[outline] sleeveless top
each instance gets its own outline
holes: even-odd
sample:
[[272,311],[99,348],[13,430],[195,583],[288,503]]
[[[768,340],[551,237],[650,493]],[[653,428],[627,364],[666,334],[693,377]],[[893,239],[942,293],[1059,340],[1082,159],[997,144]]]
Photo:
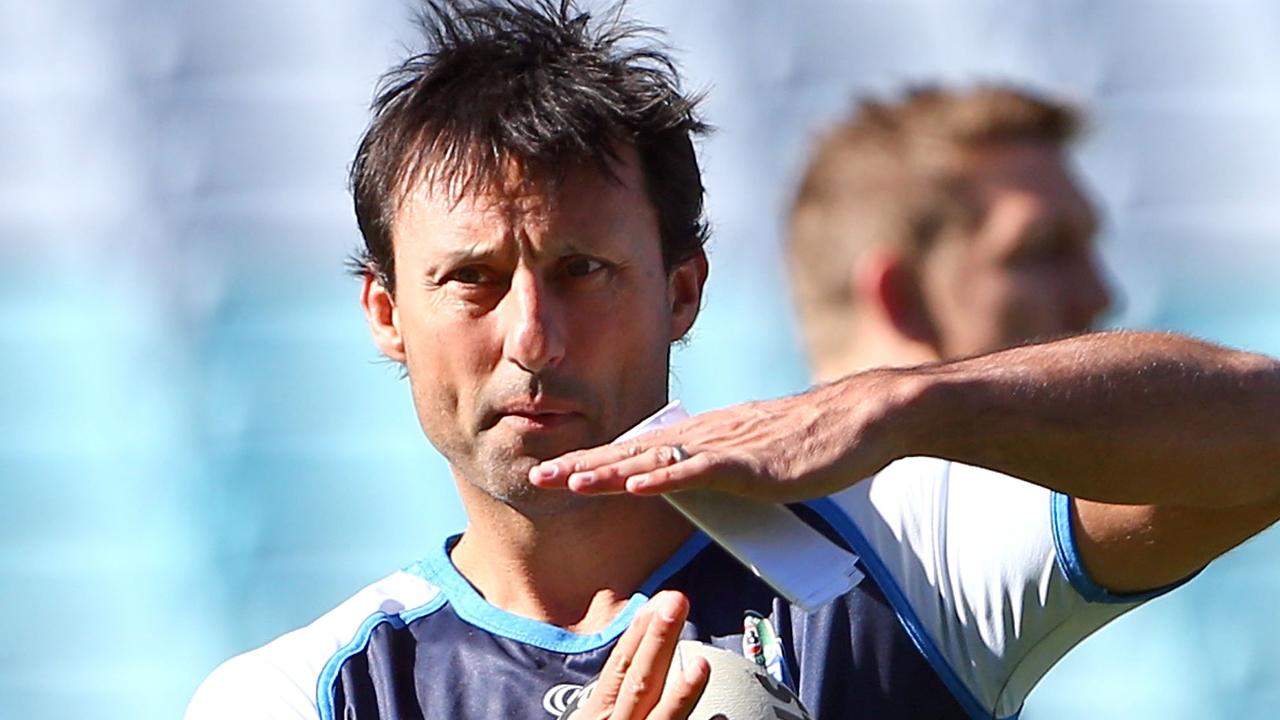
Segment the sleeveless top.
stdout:
[[1168,587],[1139,595],[1114,596],[1090,580],[1074,547],[1070,498],[998,473],[933,458],[906,458],[832,497],[791,506],[793,512],[837,543],[856,553],[865,576],[855,588],[809,615],[794,607],[699,532],[650,576],[615,620],[597,634],[581,635],[506,612],[487,603],[453,566],[447,554],[456,536],[440,544],[427,558],[372,584],[308,626],[224,663],[201,685],[187,711],[187,720],[236,717],[379,720],[445,718],[557,719],[601,669],[614,643],[645,599],[663,588],[686,593],[691,609],[682,636],[740,652],[764,666],[777,683],[790,687],[816,719],[1015,718],[1032,687],[1063,654],[1097,628]]

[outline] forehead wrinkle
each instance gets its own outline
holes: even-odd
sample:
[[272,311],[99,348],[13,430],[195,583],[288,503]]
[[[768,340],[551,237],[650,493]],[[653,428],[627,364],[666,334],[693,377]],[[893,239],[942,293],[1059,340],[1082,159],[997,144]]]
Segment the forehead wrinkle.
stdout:
[[[572,201],[572,195],[586,187],[599,187],[598,183],[607,183],[611,189],[624,186],[622,174],[603,173],[593,165],[584,163],[561,174],[549,175],[538,174],[528,164],[512,159],[501,176],[467,188],[424,177],[407,190],[406,201],[418,208],[429,207],[436,211],[454,212],[461,209],[470,211],[466,227],[458,228],[468,235],[489,238],[497,245],[512,240],[521,256],[535,257],[544,254],[543,246],[549,246],[547,254],[558,256],[604,252],[597,236],[611,236],[619,222],[615,217],[607,229],[592,225],[593,230],[583,228],[582,223],[599,223],[601,214]],[[476,257],[497,254],[499,249],[488,246],[489,240],[482,240],[450,253],[455,256]],[[501,240],[494,231],[495,224],[502,227]]]
[[437,195],[418,204],[410,212],[435,214],[438,219],[440,212],[461,214],[461,222],[440,221],[432,235],[436,241],[428,244],[431,252],[441,264],[455,264],[515,255],[530,262],[545,256],[556,257],[584,252],[582,242],[576,237],[571,221],[558,217],[556,204],[540,193],[532,192],[516,197],[486,195],[444,199]]
[[[562,201],[566,191],[561,183],[530,183],[521,187],[520,191],[501,197],[502,211],[517,247],[523,257],[535,257],[546,254],[557,257],[567,255],[589,253],[591,243],[583,241],[578,219],[572,216],[572,202],[567,207]],[[595,236],[588,232],[588,237]]]

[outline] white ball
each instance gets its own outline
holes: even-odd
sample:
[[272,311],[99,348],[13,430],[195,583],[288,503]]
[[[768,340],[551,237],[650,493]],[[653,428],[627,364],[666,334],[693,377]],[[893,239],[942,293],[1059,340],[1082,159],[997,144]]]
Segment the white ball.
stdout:
[[811,720],[811,716],[788,687],[770,676],[763,667],[736,653],[710,645],[686,640],[678,644],[667,681],[672,683],[690,662],[697,657],[706,658],[710,668],[710,674],[705,690],[688,720]]

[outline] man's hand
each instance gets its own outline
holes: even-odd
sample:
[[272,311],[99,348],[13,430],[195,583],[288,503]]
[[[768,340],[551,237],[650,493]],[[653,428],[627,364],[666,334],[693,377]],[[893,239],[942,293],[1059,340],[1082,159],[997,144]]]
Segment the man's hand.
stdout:
[[574,452],[532,468],[529,479],[535,486],[586,493],[623,492],[650,494],[697,488],[711,488],[766,500],[791,501],[830,494],[870,476],[900,456],[927,455],[992,469],[1074,497],[1078,543],[1092,575],[1105,587],[1127,592],[1175,582],[1280,518],[1280,361],[1168,334],[1112,331],[1023,347],[959,361],[853,375],[792,398],[729,407],[622,444]]
[[652,494],[705,487],[764,500],[791,501],[828,495],[869,476],[901,456],[928,455],[993,469],[1075,497],[1100,503],[1225,508],[1280,502],[1280,442],[1276,441],[1280,409],[1280,362],[1171,335],[1148,333],[1099,333],[947,363],[860,373],[791,397],[724,408],[621,444],[573,452],[531,468],[529,481],[541,488],[566,488],[575,492]]
[[698,701],[709,677],[709,666],[703,658],[695,658],[679,677],[668,683],[667,677],[682,627],[688,613],[688,600],[676,591],[663,591],[652,598],[638,613],[613,650],[591,694],[571,716],[571,720],[680,720],[688,717]]
[[826,496],[873,474],[898,457],[891,440],[881,429],[886,409],[895,406],[906,386],[907,377],[884,372],[857,375],[795,396],[741,405],[700,415],[671,427],[645,434],[629,442],[573,452],[533,467],[529,480],[538,487],[567,489],[586,494],[630,492],[641,496],[697,488],[709,488],[764,500],[783,502]]

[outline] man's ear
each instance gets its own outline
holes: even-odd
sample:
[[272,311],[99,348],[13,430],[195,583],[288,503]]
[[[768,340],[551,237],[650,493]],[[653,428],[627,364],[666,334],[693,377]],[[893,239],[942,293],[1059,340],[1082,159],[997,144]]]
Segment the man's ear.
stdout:
[[399,327],[398,313],[392,293],[371,273],[366,273],[363,280],[360,301],[375,344],[384,355],[395,362],[403,364],[405,360],[404,342]]
[[704,286],[709,272],[707,259],[703,250],[698,250],[696,254],[680,263],[670,271],[668,279],[668,299],[670,304],[672,321],[670,341],[674,342],[684,337],[690,330],[700,310]]
[[931,314],[925,302],[916,266],[899,250],[887,247],[867,249],[857,260],[851,274],[852,289],[857,305],[869,308],[890,325],[895,332],[909,340],[931,344],[937,339]]

